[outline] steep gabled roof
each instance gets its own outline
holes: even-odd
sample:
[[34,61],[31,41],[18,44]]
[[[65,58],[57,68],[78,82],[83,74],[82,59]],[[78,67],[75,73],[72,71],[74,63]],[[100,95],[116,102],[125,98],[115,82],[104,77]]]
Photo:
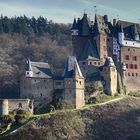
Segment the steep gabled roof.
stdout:
[[27,63],[27,67],[26,70],[28,71],[32,71],[33,72],[33,76],[31,77],[40,78],[52,78],[53,75],[51,71],[50,67],[48,63],[39,62],[35,62],[29,61],[31,62]]
[[113,57],[107,57],[103,67],[105,66],[106,67],[115,67],[115,64],[112,58]]
[[73,24],[71,29],[74,30],[72,29],[77,29],[77,23],[75,17],[73,23]]
[[135,39],[135,35],[139,35],[138,34],[140,35],[140,25],[139,24],[130,22],[124,21],[119,20],[117,24],[118,28],[120,25],[122,28],[126,39],[130,39],[134,40]]
[[82,27],[82,35],[90,35],[90,28],[89,23],[90,25],[90,19],[86,16],[88,15],[84,13],[84,15],[81,21]]
[[83,53],[83,59],[88,59],[95,60],[99,60],[99,55],[98,54],[96,41],[91,42],[91,40],[88,40],[86,44],[85,49]]
[[79,66],[77,60],[75,56],[69,56],[66,62],[64,71],[63,76],[63,77],[68,78],[79,77],[83,78],[83,76]]
[[112,32],[112,25],[109,21],[108,23],[108,16],[106,15],[102,16],[97,14],[95,16],[95,21],[94,26],[95,30],[94,28],[95,32],[94,30],[94,35],[97,35],[101,33],[110,35]]

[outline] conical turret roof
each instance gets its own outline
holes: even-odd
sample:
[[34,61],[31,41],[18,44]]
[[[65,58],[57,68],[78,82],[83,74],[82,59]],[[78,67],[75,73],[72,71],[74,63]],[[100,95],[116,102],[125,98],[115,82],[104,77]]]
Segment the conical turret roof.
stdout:
[[75,56],[69,56],[66,62],[65,69],[64,70],[63,77],[68,78],[76,77],[80,77],[83,78],[83,76],[79,66],[77,60]]

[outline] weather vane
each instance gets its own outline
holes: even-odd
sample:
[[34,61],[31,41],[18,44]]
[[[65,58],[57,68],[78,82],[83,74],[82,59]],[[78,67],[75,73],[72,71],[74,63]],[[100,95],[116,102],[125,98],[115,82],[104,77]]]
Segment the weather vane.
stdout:
[[86,11],[88,10],[84,9],[84,13],[86,13]]
[[119,15],[117,15],[117,20],[119,20]]
[[95,14],[97,14],[97,6],[96,5],[94,6]]

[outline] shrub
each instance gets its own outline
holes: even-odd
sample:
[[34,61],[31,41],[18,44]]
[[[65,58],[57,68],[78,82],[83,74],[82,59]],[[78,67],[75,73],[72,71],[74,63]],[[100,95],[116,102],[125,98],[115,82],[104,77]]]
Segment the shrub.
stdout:
[[14,122],[14,120],[13,116],[7,115],[3,115],[5,116],[0,117],[0,121],[1,125],[2,123],[6,124]]
[[114,98],[118,96],[118,94],[114,94],[116,95],[113,97],[114,96],[109,96],[105,94],[99,94],[95,97],[90,97],[88,100],[88,104],[97,103],[101,103],[105,102]]
[[132,91],[128,93],[129,96],[140,97],[140,93],[138,92],[132,92]]
[[75,107],[75,105],[71,102],[61,101],[58,105],[58,109],[62,110],[63,109],[74,109]]
[[22,124],[28,121],[28,120],[31,115],[32,114],[28,111],[20,110],[18,110],[16,115],[15,116],[15,122],[21,124]]

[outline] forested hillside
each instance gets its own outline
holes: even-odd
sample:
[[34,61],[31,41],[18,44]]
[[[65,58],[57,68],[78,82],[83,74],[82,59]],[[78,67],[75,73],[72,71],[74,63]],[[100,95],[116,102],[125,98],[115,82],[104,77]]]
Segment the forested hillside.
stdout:
[[27,18],[26,16],[22,17],[18,17],[10,18],[1,16],[0,21],[0,76],[0,98],[14,98],[19,96],[19,81],[21,76],[23,72],[23,65],[26,61],[28,57],[29,58],[33,61],[39,61],[48,62],[50,63],[52,67],[59,68],[63,68],[65,59],[68,55],[72,54],[71,40],[70,31],[70,25],[60,24],[54,23],[42,17],[37,18]]

